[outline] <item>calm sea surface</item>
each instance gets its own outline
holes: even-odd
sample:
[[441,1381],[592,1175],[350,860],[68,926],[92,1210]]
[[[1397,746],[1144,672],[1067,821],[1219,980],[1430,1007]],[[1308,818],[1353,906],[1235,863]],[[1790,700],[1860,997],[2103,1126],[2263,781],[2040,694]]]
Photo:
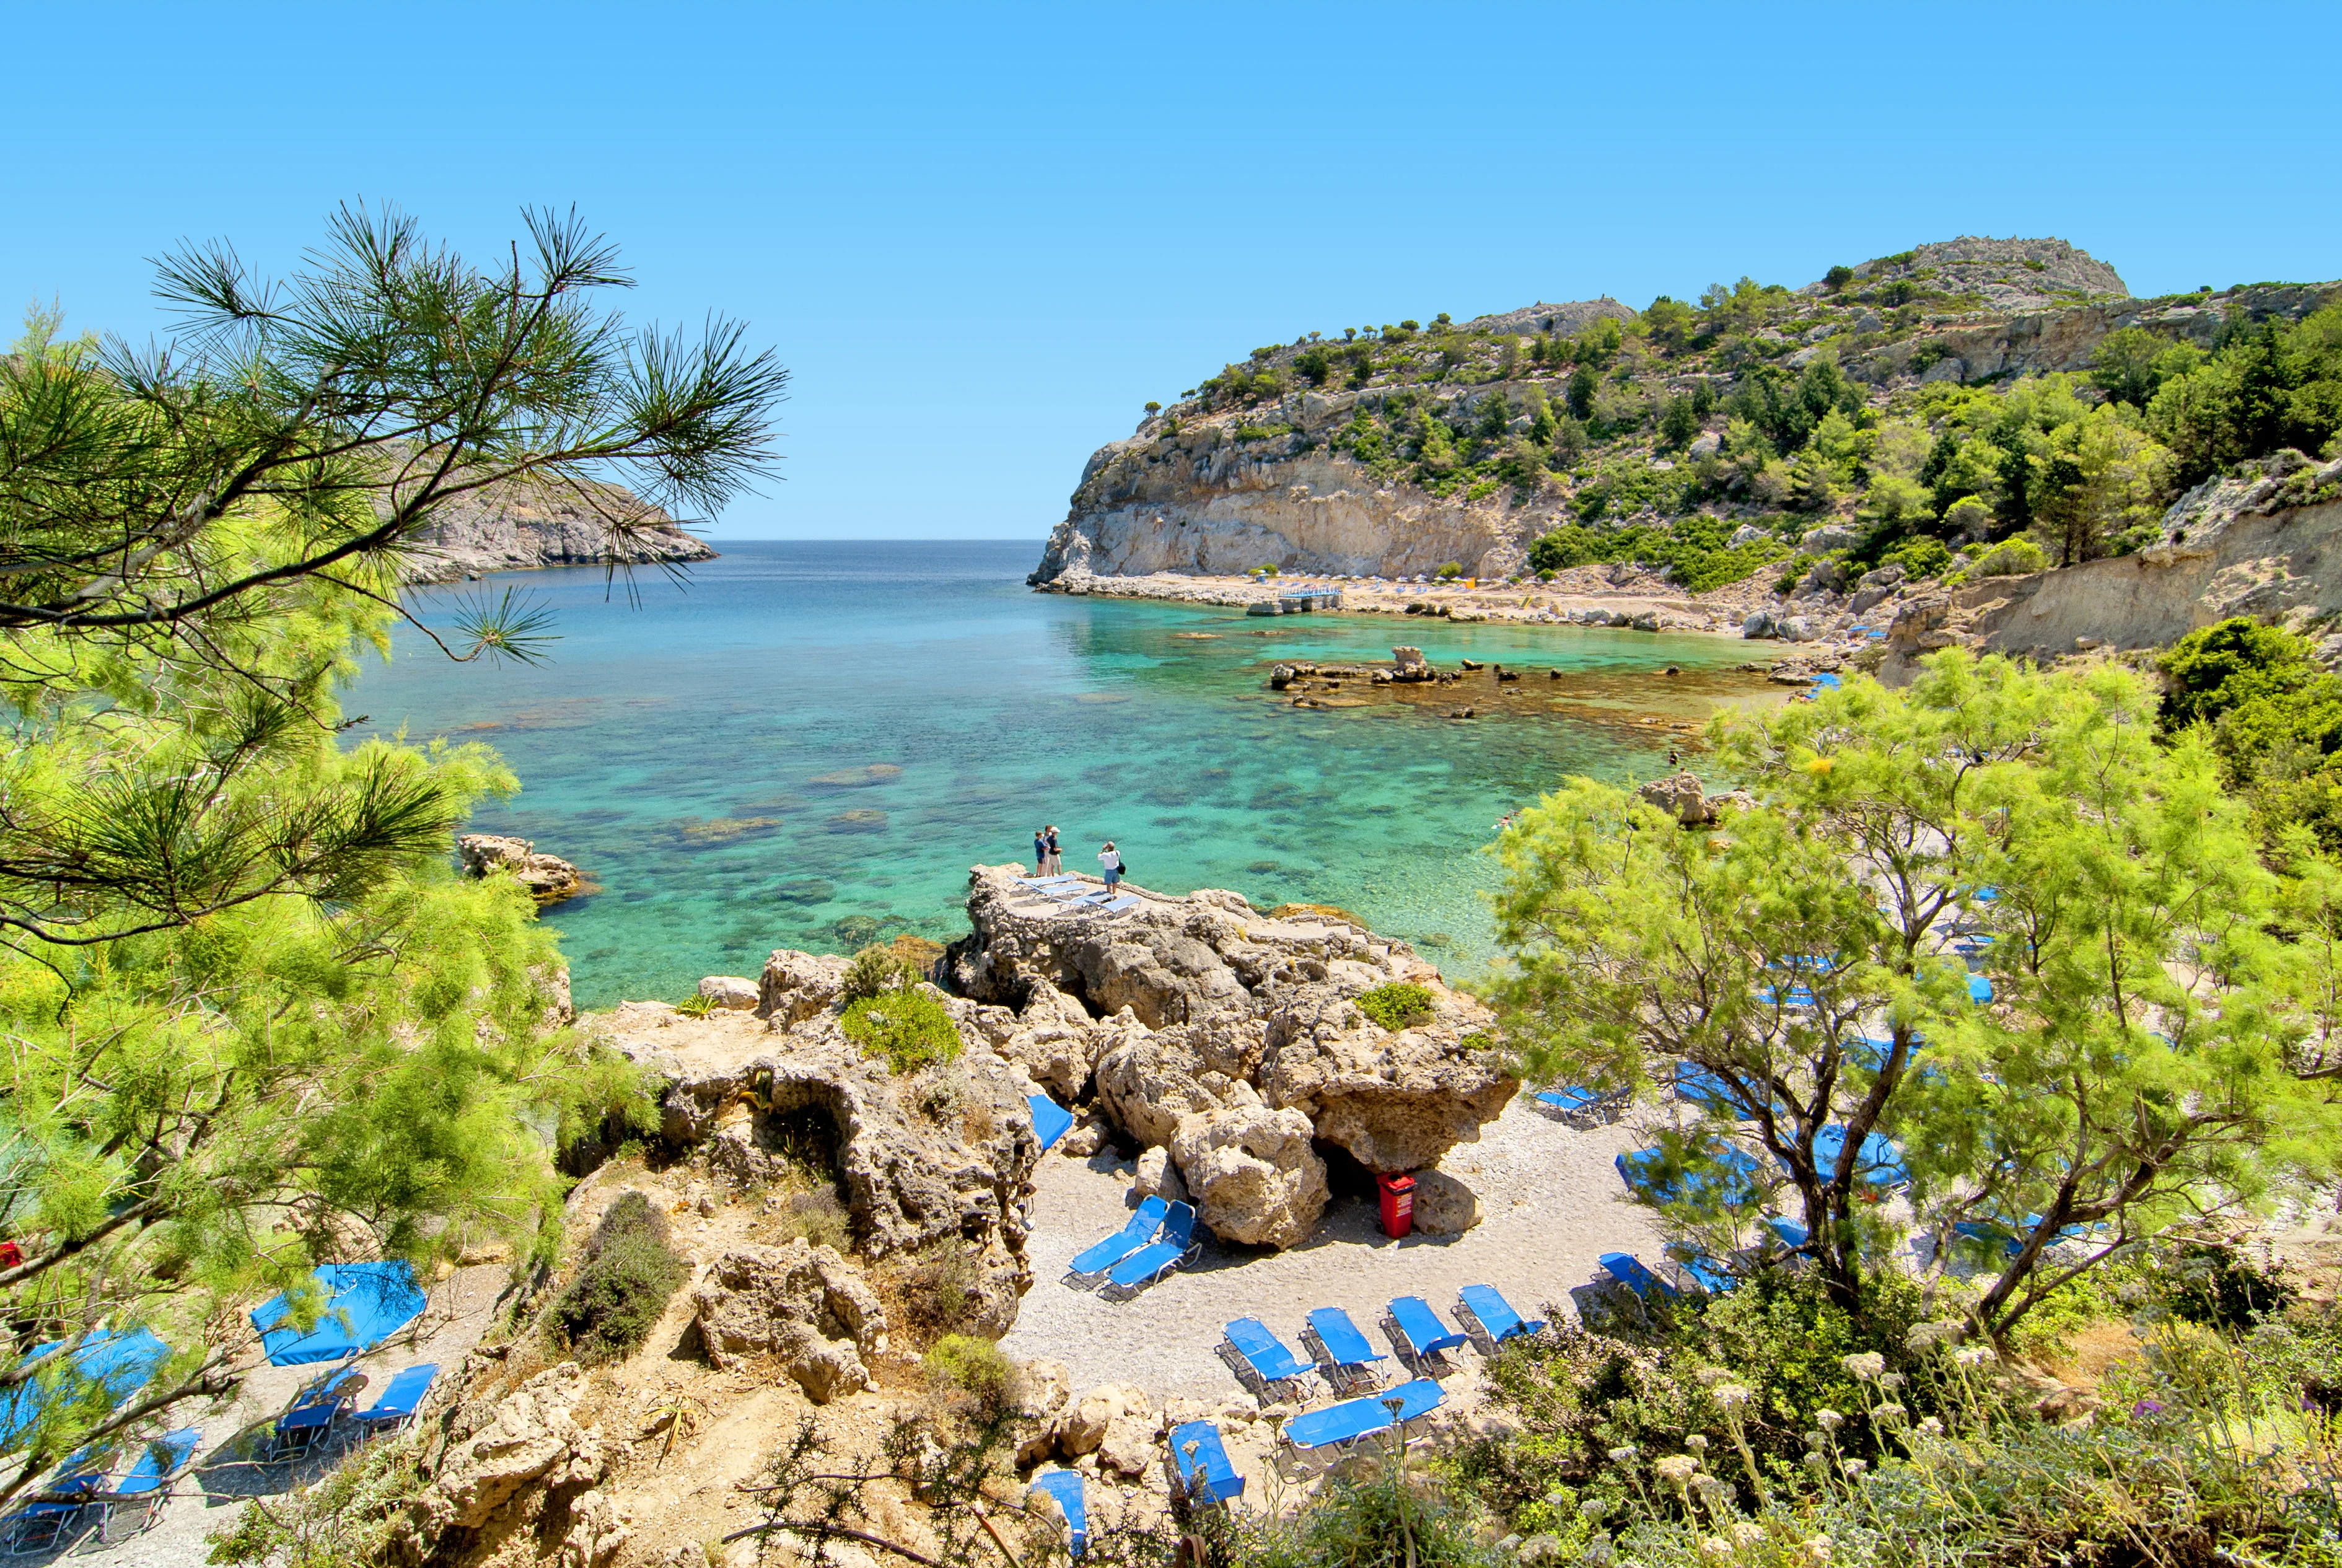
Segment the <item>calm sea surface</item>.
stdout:
[[[1227,886],[1262,905],[1297,900],[1341,905],[1418,944],[1449,974],[1470,974],[1490,955],[1487,842],[1498,819],[1574,772],[1649,778],[1666,768],[1666,736],[1636,721],[1652,714],[1695,719],[1752,681],[1726,672],[1746,654],[1730,639],[1604,631],[1513,629],[1366,616],[1246,618],[1240,612],[1034,594],[1023,584],[1036,543],[731,543],[678,589],[655,571],[636,574],[637,604],[591,568],[513,574],[558,616],[551,662],[535,668],[452,665],[410,633],[390,664],[369,667],[346,704],[373,730],[492,743],[522,777],[524,793],[479,814],[477,829],[521,834],[586,868],[604,891],[555,908],[580,1006],[686,994],[704,974],[756,974],[774,946],[843,952],[904,930],[947,940],[966,931],[961,902],[970,864],[1029,860],[1033,828],[1058,824],[1069,870],[1095,871],[1101,841],[1116,840],[1140,884],[1163,891]],[[1465,656],[1525,666],[1518,696],[1413,691],[1356,709],[1296,710],[1264,686],[1276,660],[1386,660],[1400,638],[1445,664]],[[416,596],[422,619],[444,624],[452,602],[444,591]],[[1464,700],[1496,715],[1464,723],[1444,716]]]

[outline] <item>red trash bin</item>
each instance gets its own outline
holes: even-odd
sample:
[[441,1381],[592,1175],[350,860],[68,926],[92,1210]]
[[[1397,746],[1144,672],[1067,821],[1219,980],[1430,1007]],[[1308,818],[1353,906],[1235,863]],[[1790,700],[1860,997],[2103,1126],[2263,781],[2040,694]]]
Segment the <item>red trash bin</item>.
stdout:
[[1403,1239],[1411,1233],[1414,1178],[1408,1174],[1377,1174],[1382,1226],[1386,1235],[1393,1239]]

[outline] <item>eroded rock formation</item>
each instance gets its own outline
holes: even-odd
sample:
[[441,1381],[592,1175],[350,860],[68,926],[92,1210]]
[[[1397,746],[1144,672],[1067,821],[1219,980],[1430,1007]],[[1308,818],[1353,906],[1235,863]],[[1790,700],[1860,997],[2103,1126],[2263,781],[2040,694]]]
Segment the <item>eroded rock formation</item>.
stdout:
[[[1234,894],[1208,889],[1176,900],[1142,895],[1142,907],[1112,916],[1063,907],[1022,887],[1012,867],[977,867],[971,876],[971,935],[948,948],[943,966],[956,990],[979,1004],[974,1021],[999,1053],[1068,1096],[1089,1093],[1116,1130],[1146,1149],[1165,1148],[1206,1223],[1226,1239],[1291,1246],[1314,1228],[1327,1195],[1321,1144],[1337,1147],[1371,1170],[1426,1168],[1498,1114],[1517,1087],[1489,1044],[1489,1014],[1475,999],[1452,991],[1409,948],[1328,913],[1264,915]],[[1385,1030],[1366,1017],[1356,999],[1375,987],[1402,982],[1424,987],[1432,1006],[1402,1030]]]
[[716,552],[676,524],[666,512],[613,484],[548,485],[513,482],[452,497],[434,514],[432,523],[417,535],[417,549],[406,570],[410,582],[447,582],[493,572],[560,565],[680,563],[714,559]]

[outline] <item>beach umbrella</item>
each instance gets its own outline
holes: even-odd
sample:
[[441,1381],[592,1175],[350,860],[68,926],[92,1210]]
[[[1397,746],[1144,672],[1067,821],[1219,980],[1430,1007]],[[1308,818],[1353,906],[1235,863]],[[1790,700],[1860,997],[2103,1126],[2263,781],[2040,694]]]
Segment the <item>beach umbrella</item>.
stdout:
[[291,1305],[284,1295],[275,1296],[250,1314],[272,1364],[293,1365],[345,1359],[374,1348],[421,1313],[426,1300],[404,1260],[318,1266],[313,1273],[329,1299],[326,1311],[306,1334],[287,1321]]
[[[94,1333],[54,1372],[47,1369],[0,1395],[0,1452],[13,1446],[55,1403],[80,1397],[93,1382],[105,1389],[110,1407],[119,1404],[148,1382],[156,1367],[170,1355],[170,1347],[144,1327],[119,1333]],[[35,1347],[27,1359],[36,1363],[56,1354],[66,1342],[59,1341]]]

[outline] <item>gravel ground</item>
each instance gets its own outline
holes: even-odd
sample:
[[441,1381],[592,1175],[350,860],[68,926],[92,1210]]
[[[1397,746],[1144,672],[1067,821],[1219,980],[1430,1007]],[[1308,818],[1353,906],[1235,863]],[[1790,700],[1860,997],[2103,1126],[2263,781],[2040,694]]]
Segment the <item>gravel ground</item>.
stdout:
[[[235,1399],[217,1407],[194,1406],[174,1417],[174,1425],[194,1425],[203,1433],[194,1468],[176,1483],[155,1526],[107,1547],[96,1543],[97,1510],[85,1510],[81,1527],[63,1536],[55,1548],[10,1559],[28,1565],[64,1562],[78,1568],[191,1568],[206,1561],[206,1534],[229,1523],[235,1510],[249,1497],[279,1495],[318,1479],[335,1463],[332,1455],[285,1465],[260,1465],[245,1457],[250,1442],[290,1403],[297,1390],[325,1368],[262,1366],[247,1377]],[[370,1379],[356,1405],[365,1409],[395,1373],[417,1363],[435,1362],[450,1375],[489,1324],[507,1273],[503,1265],[462,1269],[432,1289],[425,1313],[385,1345],[355,1363]]]
[[1631,1123],[1579,1131],[1550,1118],[1523,1095],[1474,1144],[1453,1149],[1441,1167],[1474,1188],[1482,1201],[1484,1222],[1461,1236],[1391,1242],[1381,1235],[1372,1198],[1337,1196],[1310,1243],[1278,1253],[1207,1243],[1200,1259],[1124,1303],[1062,1283],[1071,1256],[1122,1225],[1132,1205],[1133,1164],[1116,1163],[1110,1151],[1084,1161],[1049,1156],[1037,1172],[1029,1254],[1037,1278],[1002,1347],[1019,1359],[1046,1358],[1067,1364],[1076,1392],[1107,1382],[1136,1384],[1153,1396],[1220,1400],[1240,1392],[1216,1350],[1225,1323],[1242,1315],[1256,1315],[1296,1353],[1309,1309],[1339,1305],[1380,1349],[1386,1342],[1380,1321],[1392,1296],[1419,1294],[1451,1320],[1460,1285],[1494,1283],[1526,1317],[1571,1312],[1568,1293],[1596,1276],[1598,1253],[1626,1250],[1656,1262],[1660,1238],[1650,1213],[1628,1202],[1612,1163],[1615,1154],[1647,1142]]

